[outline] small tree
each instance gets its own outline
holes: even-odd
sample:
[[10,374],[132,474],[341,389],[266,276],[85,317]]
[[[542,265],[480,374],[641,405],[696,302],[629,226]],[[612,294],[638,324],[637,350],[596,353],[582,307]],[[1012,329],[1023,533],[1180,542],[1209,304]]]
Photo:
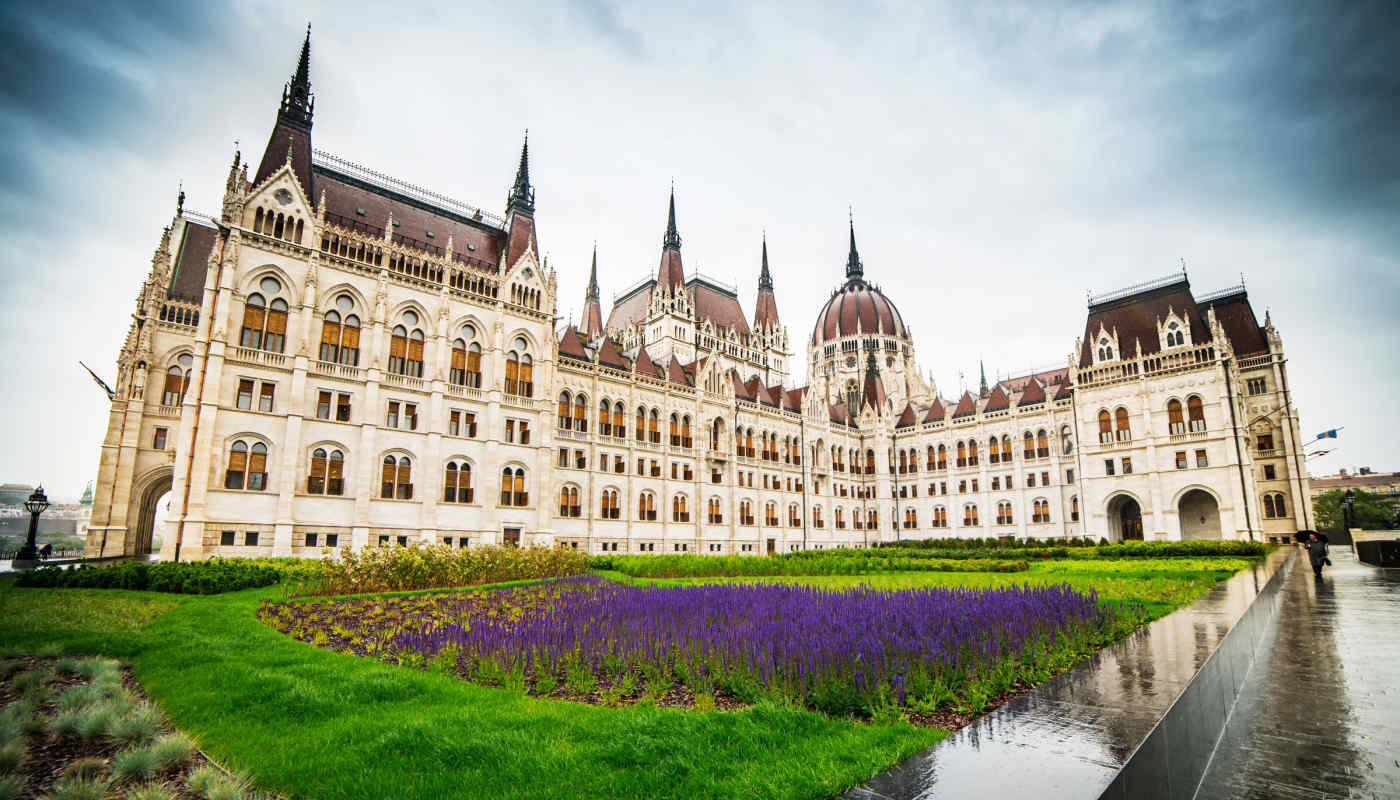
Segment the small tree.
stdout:
[[[1387,501],[1378,495],[1363,491],[1357,491],[1353,493],[1352,522],[1353,527],[1370,530],[1387,529],[1395,525],[1395,511]],[[1344,527],[1344,514],[1341,505],[1345,490],[1335,489],[1321,493],[1314,502],[1314,512],[1319,527],[1326,529],[1340,529]]]

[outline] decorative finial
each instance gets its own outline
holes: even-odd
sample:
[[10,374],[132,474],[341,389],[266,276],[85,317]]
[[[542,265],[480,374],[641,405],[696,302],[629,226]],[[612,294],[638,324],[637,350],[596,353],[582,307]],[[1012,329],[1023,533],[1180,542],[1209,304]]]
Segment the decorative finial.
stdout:
[[674,179],[672,179],[669,201],[668,214],[668,223],[663,243],[663,247],[673,247],[678,249],[681,245],[681,240],[677,230],[675,204]]
[[848,281],[857,281],[863,279],[863,266],[859,257],[854,233],[853,218],[853,210],[849,210],[849,245],[848,260],[846,268],[846,274]]
[[177,215],[183,212],[183,205],[185,198],[185,194],[183,190],[183,182],[181,178],[178,185],[177,206]]
[[528,157],[528,129],[526,129],[519,163],[514,184],[507,202],[508,211],[531,215],[534,210],[534,190],[530,183]]

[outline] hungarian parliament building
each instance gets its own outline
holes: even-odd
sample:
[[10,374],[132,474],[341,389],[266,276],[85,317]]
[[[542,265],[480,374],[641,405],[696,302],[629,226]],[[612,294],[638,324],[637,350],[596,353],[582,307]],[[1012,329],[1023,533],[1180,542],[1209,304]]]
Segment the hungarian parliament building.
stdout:
[[[161,533],[163,557],[321,555],[328,547],[554,545],[601,553],[763,554],[939,537],[1092,537],[1112,540],[1279,539],[1313,525],[1301,438],[1280,335],[1267,315],[1260,326],[1243,286],[1196,295],[1184,272],[1090,299],[1083,333],[1063,365],[945,397],[917,365],[913,331],[895,304],[870,279],[850,227],[843,273],[805,339],[790,340],[765,242],[754,247],[760,283],[750,314],[731,285],[685,270],[673,191],[654,276],[623,291],[604,315],[595,255],[581,320],[560,319],[556,272],[541,258],[526,142],[501,217],[313,148],[309,34],[259,161],[234,156],[216,218],[178,209],[161,233],[120,354],[86,545],[90,557],[150,552],[160,498],[171,498]],[[794,352],[805,354],[805,385],[796,385]]]

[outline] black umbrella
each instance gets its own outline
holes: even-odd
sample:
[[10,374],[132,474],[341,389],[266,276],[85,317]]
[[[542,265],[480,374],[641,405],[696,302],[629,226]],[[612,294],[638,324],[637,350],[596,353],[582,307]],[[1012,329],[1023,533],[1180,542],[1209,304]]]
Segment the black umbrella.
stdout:
[[1294,535],[1295,540],[1299,542],[1306,542],[1310,535],[1315,536],[1321,541],[1325,543],[1329,543],[1328,537],[1324,534],[1317,531],[1309,530],[1298,530]]

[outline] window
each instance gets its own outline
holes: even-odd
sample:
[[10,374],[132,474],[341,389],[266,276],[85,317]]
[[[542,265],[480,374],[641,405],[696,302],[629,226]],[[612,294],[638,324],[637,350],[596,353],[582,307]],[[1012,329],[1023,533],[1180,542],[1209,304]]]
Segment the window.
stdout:
[[153,449],[158,450],[162,450],[166,449],[168,430],[166,427],[156,427],[154,431],[153,445]]
[[948,528],[947,517],[947,510],[943,505],[934,506],[932,518],[932,527],[939,528]]
[[385,427],[392,428],[397,428],[399,423],[400,405],[399,401],[389,401],[387,404]]
[[673,522],[690,522],[690,517],[688,503],[688,499],[686,495],[677,495],[673,497],[672,510],[672,516]]
[[1042,471],[1041,476],[1041,486],[1050,486],[1050,473],[1047,471]]
[[1065,482],[1068,484],[1074,483],[1075,478],[1074,469],[1070,468],[1071,469],[1066,469],[1066,478]]
[[245,546],[257,546],[259,543],[259,531],[245,531]]
[[1177,322],[1173,321],[1168,325],[1165,337],[1165,347],[1183,346],[1185,339],[1184,332],[1179,329],[1180,327]]
[[811,512],[813,526],[820,529],[824,527],[823,514],[822,506],[818,505],[814,505]]
[[996,523],[999,525],[1009,525],[1014,524],[1012,505],[1009,501],[1002,501],[998,503]]
[[1175,465],[1176,469],[1186,469],[1188,465],[1186,451],[1176,451],[1175,456]]
[[567,430],[571,428],[572,422],[572,418],[571,414],[572,404],[571,394],[566,390],[559,395],[557,407],[557,427],[562,430]]
[[506,442],[523,444],[529,444],[529,436],[528,421],[507,418],[505,422],[506,426],[505,431],[505,438]]
[[230,530],[221,531],[220,542],[220,546],[232,546],[236,544],[236,531]]
[[1132,465],[1130,457],[1124,457],[1121,459],[1122,473],[1124,475],[1132,474]]
[[610,411],[610,405],[608,400],[604,399],[599,403],[597,428],[600,435],[605,437],[612,435],[612,427]]
[[[788,510],[788,521],[787,523],[789,527],[800,527],[802,523],[801,516],[797,503],[790,503]],[[837,528],[844,528],[844,522],[841,516],[841,509],[837,508]]]
[[381,485],[381,499],[412,499],[411,469],[411,460],[405,456],[386,455],[383,462]]
[[1071,521],[1075,522],[1079,521],[1080,512],[1079,511],[1079,502],[1077,496],[1071,496]]
[[332,393],[328,391],[318,391],[316,410],[316,417],[319,419],[329,419],[332,400]]
[[1033,434],[1027,430],[1023,435],[1023,456],[1027,461],[1035,457],[1035,443]]
[[1286,509],[1284,495],[1279,492],[1269,492],[1264,494],[1263,498],[1264,510],[1264,517],[1269,519],[1284,518],[1288,516]]
[[337,421],[347,422],[350,420],[351,402],[349,393],[337,393],[336,416]]
[[707,523],[712,524],[723,524],[723,516],[721,502],[718,497],[712,497],[707,502]]
[[1259,452],[1269,452],[1274,449],[1274,445],[1271,433],[1263,433],[1257,435],[1256,441],[1257,443],[1257,448]]
[[467,462],[454,460],[447,463],[444,473],[444,489],[443,498],[445,503],[473,503],[474,495],[472,484],[472,466]]
[[164,406],[176,406],[181,404],[185,393],[188,388],[193,362],[193,356],[187,353],[179,356],[176,361],[167,371],[165,385],[161,403]]
[[978,466],[978,445],[976,441],[970,441],[968,444],[968,466]]
[[1202,432],[1206,430],[1206,424],[1204,418],[1202,401],[1199,396],[1192,396],[1188,398],[1187,404],[1189,423],[1189,429],[1193,432]]
[[620,511],[619,496],[617,490],[613,489],[604,489],[601,495],[600,502],[600,514],[601,518],[615,520],[620,518]]
[[969,503],[964,505],[964,511],[963,526],[968,527],[979,526],[978,515],[978,510],[976,504]]
[[312,452],[307,482],[307,494],[343,495],[343,475],[344,457],[342,452],[336,449],[317,448]]
[[659,411],[653,407],[650,411],[647,423],[647,430],[648,440],[654,444],[660,444],[661,440],[659,430]]
[[644,406],[639,406],[637,410],[635,423],[636,441],[645,441],[646,410]]
[[1207,451],[1204,449],[1199,449],[1195,451],[1196,463],[1196,467],[1207,467],[1208,465]]
[[476,422],[475,413],[461,410],[454,409],[449,412],[448,435],[455,436],[464,436],[470,438],[476,438]]
[[1026,484],[1028,488],[1033,488],[1036,484],[1036,478],[1035,473],[1028,472],[1026,475]]
[[500,496],[500,506],[524,507],[528,501],[528,494],[525,489],[525,476],[523,468],[509,466],[504,468],[502,472]]
[[1112,417],[1106,409],[1101,409],[1098,414],[1099,443],[1106,444],[1113,442],[1112,427]]
[[[240,337],[240,347],[280,353],[284,352],[288,304],[282,298],[274,298],[269,302],[262,293],[253,292],[245,303],[245,310]],[[283,289],[278,279],[269,276],[262,279],[259,284],[260,291],[272,297]]]
[[1001,461],[1008,464],[1012,462],[1011,443],[1011,438],[1006,434],[1001,437],[1000,447]]
[[1256,395],[1266,393],[1267,389],[1267,383],[1266,378],[1262,377],[1252,378],[1247,379],[1247,393],[1250,395]]
[[613,427],[613,436],[618,439],[623,439],[626,435],[624,420],[624,408],[622,402],[616,402],[613,407],[612,423]]
[[1105,467],[1105,475],[1110,476],[1115,475],[1115,464],[1113,459],[1105,459],[1104,463]]
[[1048,435],[1046,430],[1042,429],[1037,431],[1036,437],[1037,455],[1040,458],[1046,458],[1049,456]]
[[754,526],[754,519],[752,509],[752,504],[750,500],[745,499],[740,501],[739,508],[739,524],[745,526]]
[[1120,408],[1115,411],[1115,431],[1117,441],[1124,442],[1132,440],[1129,421],[1129,415],[1125,408]]
[[225,481],[225,489],[260,491],[264,489],[266,484],[266,472],[267,446],[260,442],[249,443],[240,439],[231,444]]
[[569,486],[565,486],[560,489],[560,508],[559,515],[562,517],[577,517],[581,516],[581,510],[579,500],[579,491],[577,487]]
[[1276,467],[1272,464],[1265,464],[1263,467],[1263,480],[1276,480]]
[[1108,338],[1104,337],[1099,340],[1098,355],[1098,360],[1103,361],[1112,360],[1114,357],[1114,351],[1111,343]]
[[1185,423],[1183,418],[1182,405],[1178,399],[1171,399],[1168,403],[1167,407],[1169,427],[1169,433],[1173,435],[1185,433]]
[[328,311],[324,314],[321,341],[318,356],[320,361],[353,366],[358,365],[360,325],[359,318],[351,312],[354,308],[353,298],[343,293],[335,301],[336,308]]
[[587,468],[585,451],[577,448],[574,452],[574,468],[582,470]]
[[1044,499],[1037,499],[1033,501],[1033,507],[1032,522],[1040,524],[1050,523],[1051,519],[1048,500]]
[[943,444],[939,444],[937,452],[937,470],[947,470],[947,452],[946,448]]
[[258,406],[259,411],[270,413],[273,409],[273,401],[275,389],[275,384],[267,382],[263,382],[260,387]]
[[246,410],[251,410],[255,384],[254,380],[248,379],[240,379],[235,400],[235,408]]
[[956,451],[957,455],[956,462],[957,467],[967,467],[967,457],[966,446],[964,442],[960,441],[956,443]]
[[779,523],[779,519],[776,504],[770,501],[765,504],[765,526],[770,527],[777,527]]
[[638,521],[656,521],[655,497],[653,493],[645,490],[638,495]]
[[388,365],[388,369],[390,373],[408,377],[421,378],[423,374],[423,358],[424,336],[423,331],[417,327],[419,320],[417,313],[411,310],[405,310],[400,317],[400,322],[392,329]]
[[481,345],[475,341],[476,331],[473,325],[465,325],[461,331],[461,335],[453,341],[450,361],[449,382],[455,385],[479,388],[481,384]]
[[506,354],[505,393],[525,397],[533,397],[532,359],[528,352],[528,343],[524,337],[517,337],[514,343],[514,348]]
[[338,544],[338,534],[332,533],[326,533],[324,543],[327,548],[335,548]]
[[904,510],[904,529],[910,529],[917,528],[917,510],[913,508],[909,508]]
[[1074,445],[1072,432],[1069,425],[1064,425],[1061,430],[1062,446],[1062,453],[1069,456],[1073,451]]

